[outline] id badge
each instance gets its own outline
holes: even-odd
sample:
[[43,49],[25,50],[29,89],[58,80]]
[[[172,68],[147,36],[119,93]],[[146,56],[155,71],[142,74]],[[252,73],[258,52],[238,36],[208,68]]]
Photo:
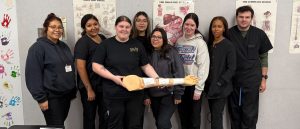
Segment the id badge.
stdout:
[[72,70],[72,66],[70,65],[66,65],[65,68],[66,73],[67,72],[71,72]]

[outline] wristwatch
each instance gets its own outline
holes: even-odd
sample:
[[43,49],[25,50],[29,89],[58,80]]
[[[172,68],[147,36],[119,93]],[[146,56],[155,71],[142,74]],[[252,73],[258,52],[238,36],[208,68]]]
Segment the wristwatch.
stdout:
[[262,78],[267,79],[268,79],[268,75],[262,75]]

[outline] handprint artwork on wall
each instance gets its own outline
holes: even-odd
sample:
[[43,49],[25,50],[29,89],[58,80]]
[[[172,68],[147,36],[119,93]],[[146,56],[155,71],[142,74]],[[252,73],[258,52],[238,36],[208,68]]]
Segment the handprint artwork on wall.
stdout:
[[7,112],[9,113],[6,113],[0,117],[4,119],[3,124],[8,127],[13,125],[14,124],[12,116],[12,112]]
[[7,102],[6,104],[7,100],[5,96],[0,96],[0,109],[6,107],[7,107]]
[[13,58],[14,53],[13,50],[9,49],[6,51],[7,52],[2,54],[1,52],[1,56],[0,56],[2,60],[8,64],[13,64],[9,61]]
[[11,94],[13,92],[13,88],[12,84],[7,81],[4,81],[2,84],[3,89],[7,91],[5,92],[9,91]]
[[15,66],[17,65],[11,67],[11,75],[10,73],[11,77],[15,78],[20,76],[21,74],[20,75],[20,70],[19,66]]
[[2,33],[2,35],[0,35],[0,41],[3,46],[8,45],[10,42],[10,36],[11,32],[7,33]]
[[21,98],[18,96],[12,96],[12,97],[9,102],[9,106],[18,106],[21,102]]
[[3,78],[5,76],[7,76],[7,74],[5,70],[5,68],[1,63],[0,66],[0,77]]
[[4,28],[8,28],[9,24],[10,24],[11,20],[10,16],[8,14],[4,14],[3,19],[1,23],[1,24]]

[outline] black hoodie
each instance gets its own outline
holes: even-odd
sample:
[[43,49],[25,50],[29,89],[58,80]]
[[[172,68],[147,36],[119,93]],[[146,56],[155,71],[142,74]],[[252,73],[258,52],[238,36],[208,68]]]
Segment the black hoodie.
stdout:
[[[70,97],[70,99],[75,97],[76,93],[75,73],[73,57],[69,48],[64,42],[60,41],[54,43],[46,37],[37,38],[37,42],[35,43],[29,48],[26,63],[25,73],[26,83],[28,89],[32,95],[35,100],[41,103],[51,98],[64,97]],[[72,71],[66,72],[66,67],[67,65],[72,67]]]

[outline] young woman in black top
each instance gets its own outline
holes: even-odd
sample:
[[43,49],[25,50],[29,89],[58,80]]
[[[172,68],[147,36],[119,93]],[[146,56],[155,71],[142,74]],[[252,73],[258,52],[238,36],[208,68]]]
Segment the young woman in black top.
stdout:
[[[177,51],[173,46],[169,45],[166,32],[161,28],[155,28],[152,32],[150,37],[152,38],[150,39],[152,46],[152,53],[150,56],[150,62],[153,67],[157,72],[160,77],[165,78],[184,78],[184,70],[183,66],[182,61]],[[171,129],[172,127],[170,120],[177,107],[177,104],[181,103],[181,97],[184,93],[184,87],[180,85],[175,85],[174,87],[170,87],[158,88],[156,87],[148,89],[147,93],[150,97],[150,99],[145,100],[146,104],[151,105],[152,111],[154,116],[157,129]]]
[[97,18],[91,14],[85,14],[81,20],[81,28],[83,29],[82,36],[77,42],[75,46],[74,56],[78,74],[77,81],[78,87],[81,95],[81,99],[83,108],[83,123],[84,129],[95,129],[95,118],[98,107],[99,123],[99,129],[104,129],[104,116],[102,88],[101,82],[102,80],[100,76],[93,72],[92,67],[92,58],[98,45],[106,38],[102,35],[99,34],[100,29],[100,25]]
[[105,106],[107,109],[108,120],[107,118],[108,129],[141,129],[144,127],[140,121],[143,117],[144,111],[143,104],[143,100],[144,96],[143,91],[134,91],[130,92],[126,90],[123,86],[122,77],[129,75],[135,75],[142,76],[142,71],[148,76],[153,78],[157,78],[158,76],[151,65],[149,64],[147,56],[145,50],[143,46],[138,40],[130,38],[130,34],[132,26],[129,18],[125,16],[121,16],[117,18],[115,24],[116,36],[108,39],[102,42],[96,50],[95,54],[93,58],[93,71],[103,77],[103,94]]
[[133,19],[133,25],[131,35],[132,38],[135,38],[141,42],[145,48],[147,54],[150,54],[151,50],[151,46],[149,42],[148,42],[150,31],[150,20],[147,14],[148,13],[142,12],[144,11],[140,11],[138,12],[137,12]]
[[226,100],[229,95],[232,91],[232,76],[234,75],[236,67],[236,53],[235,48],[231,42],[227,38],[227,34],[228,26],[227,22],[225,18],[221,16],[218,16],[213,18],[210,24],[209,31],[209,39],[208,43],[210,58],[210,67],[208,79],[206,81],[206,85],[204,91],[208,99],[210,112],[211,112],[211,129],[223,129],[223,112]]
[[68,114],[70,107],[71,99],[76,98],[76,91],[75,72],[73,58],[69,47],[63,42],[59,40],[63,33],[63,25],[61,19],[51,12],[45,20],[43,26],[44,32],[44,36],[40,38],[29,48],[26,63],[25,72],[26,84],[29,91],[33,97],[38,103],[44,115],[47,125],[59,125],[63,126]]

